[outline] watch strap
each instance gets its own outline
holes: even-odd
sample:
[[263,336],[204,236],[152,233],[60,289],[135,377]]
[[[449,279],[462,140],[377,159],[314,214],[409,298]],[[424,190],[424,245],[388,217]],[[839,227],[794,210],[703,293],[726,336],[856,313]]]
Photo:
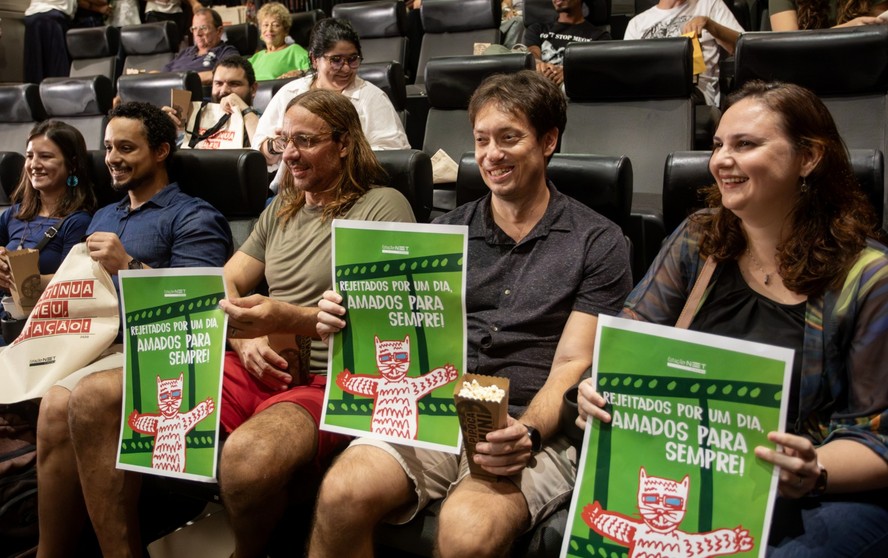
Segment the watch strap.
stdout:
[[267,138],[265,142],[266,146],[266,149],[269,155],[274,155],[272,156],[280,155],[281,153],[274,149],[273,142],[274,138],[270,137],[268,138]]
[[828,474],[827,469],[818,462],[819,471],[820,469],[814,488],[806,495],[810,497],[820,497],[826,492],[828,484]]
[[542,444],[541,435],[538,430],[531,426],[525,424],[524,426],[527,430],[528,436],[531,441],[531,451],[535,454],[542,450]]

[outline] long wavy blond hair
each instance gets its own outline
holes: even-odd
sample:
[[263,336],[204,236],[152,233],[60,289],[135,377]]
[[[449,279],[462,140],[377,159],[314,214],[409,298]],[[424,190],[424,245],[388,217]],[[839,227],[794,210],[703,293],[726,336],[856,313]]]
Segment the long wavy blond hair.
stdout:
[[[288,103],[286,113],[294,106],[300,106],[325,121],[332,131],[332,141],[340,142],[345,136],[349,139],[347,156],[341,159],[341,173],[335,187],[335,196],[333,201],[324,205],[322,218],[326,220],[335,218],[344,214],[373,186],[384,184],[388,178],[386,173],[379,163],[364,135],[358,113],[352,104],[345,96],[331,91],[316,89],[300,94]],[[277,214],[283,225],[305,205],[305,193],[295,187],[292,176],[287,172],[283,178],[280,193],[283,202]]]

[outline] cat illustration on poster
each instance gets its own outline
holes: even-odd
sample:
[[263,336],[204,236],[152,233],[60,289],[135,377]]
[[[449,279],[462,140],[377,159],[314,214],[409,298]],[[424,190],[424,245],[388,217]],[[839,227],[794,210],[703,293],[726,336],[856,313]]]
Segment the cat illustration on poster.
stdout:
[[641,520],[617,512],[604,510],[597,501],[584,507],[581,518],[594,531],[603,537],[629,548],[628,558],[636,558],[657,556],[663,558],[700,558],[729,555],[753,550],[754,542],[748,531],[741,526],[732,529],[724,528],[702,533],[689,533],[678,528],[686,513],[690,480],[686,475],[681,482],[666,478],[647,475],[645,468],[640,467],[637,502]]
[[367,375],[353,374],[347,369],[339,373],[336,378],[336,385],[345,392],[355,395],[375,398],[371,421],[371,432],[378,434],[407,439],[415,439],[418,431],[418,401],[434,390],[451,382],[458,377],[458,370],[450,363],[416,377],[407,376],[410,366],[410,338],[408,334],[403,340],[380,340],[378,336],[374,336],[377,369],[380,375]]
[[157,375],[157,402],[160,413],[156,414],[143,414],[134,408],[127,421],[131,429],[142,434],[156,436],[152,456],[152,468],[172,472],[184,472],[186,459],[186,435],[201,421],[214,411],[215,405],[211,397],[199,403],[191,410],[185,413],[179,413],[182,403],[183,373],[178,378],[162,379]]

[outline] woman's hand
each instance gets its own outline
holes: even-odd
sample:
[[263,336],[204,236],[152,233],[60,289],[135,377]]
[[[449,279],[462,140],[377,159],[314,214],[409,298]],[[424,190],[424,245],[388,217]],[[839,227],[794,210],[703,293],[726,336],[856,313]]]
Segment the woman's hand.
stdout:
[[782,497],[795,499],[805,496],[815,487],[820,473],[817,452],[812,443],[806,438],[797,435],[781,432],[770,432],[767,437],[770,441],[782,446],[782,449],[773,449],[762,446],[757,446],[754,451],[757,457],[780,468],[778,491]]
[[888,23],[888,20],[877,17],[871,16],[861,16],[835,26],[834,28],[839,28],[860,26],[867,25],[884,24]]
[[608,424],[611,420],[611,415],[604,410],[606,403],[605,399],[595,390],[591,379],[586,379],[578,385],[578,409],[579,415],[576,421],[577,426],[582,429],[585,429],[587,420],[591,417]]
[[324,291],[321,301],[319,301],[318,306],[321,311],[318,315],[318,321],[316,329],[322,340],[325,344],[329,344],[329,336],[345,328],[346,322],[341,318],[346,312],[345,308],[341,306],[342,298],[339,294],[332,290]]

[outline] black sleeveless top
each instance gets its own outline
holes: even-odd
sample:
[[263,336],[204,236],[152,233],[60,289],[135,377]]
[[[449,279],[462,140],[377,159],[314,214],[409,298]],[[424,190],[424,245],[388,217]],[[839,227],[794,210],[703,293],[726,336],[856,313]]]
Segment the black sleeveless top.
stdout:
[[794,355],[788,407],[787,428],[791,429],[797,418],[799,409],[799,386],[804,338],[806,302],[788,305],[776,302],[756,292],[745,282],[735,259],[718,264],[722,269],[709,295],[690,325],[692,330],[788,348],[794,350]]

